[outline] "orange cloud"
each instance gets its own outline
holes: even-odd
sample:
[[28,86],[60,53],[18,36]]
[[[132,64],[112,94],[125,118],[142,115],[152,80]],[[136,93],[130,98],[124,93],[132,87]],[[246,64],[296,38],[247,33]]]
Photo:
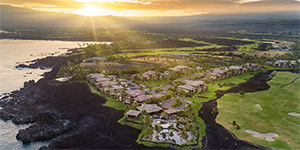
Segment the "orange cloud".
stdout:
[[107,10],[108,13],[103,13],[101,14],[122,15],[122,14],[132,16],[175,16],[190,15],[212,13],[217,13],[221,14],[228,13],[245,13],[266,12],[289,11],[295,10],[299,10],[299,0],[1,0],[0,4],[7,4],[15,6],[24,7],[34,9],[47,11],[74,12],[86,8],[89,4],[98,7],[103,11]]

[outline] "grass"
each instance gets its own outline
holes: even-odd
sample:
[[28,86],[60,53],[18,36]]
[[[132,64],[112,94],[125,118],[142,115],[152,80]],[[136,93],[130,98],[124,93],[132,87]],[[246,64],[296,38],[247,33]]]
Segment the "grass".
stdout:
[[259,46],[261,43],[262,42],[256,42],[253,44],[240,45],[236,46],[238,47],[238,52],[256,52],[259,50],[256,50]]
[[233,38],[231,37],[219,37],[217,38],[224,39],[234,40],[245,41],[255,42],[259,42],[261,41],[249,39]]
[[[202,41],[198,41],[190,38],[181,38],[178,40],[182,41],[191,42],[202,44],[210,45],[214,45],[214,44],[207,42]],[[217,45],[219,46],[220,46],[222,45]],[[218,44],[215,44],[216,45]]]
[[107,100],[105,104],[102,105],[104,106],[111,107],[117,109],[115,110],[125,111],[125,106],[128,105],[118,101],[112,97],[106,95],[96,90],[96,88],[89,83],[88,84],[92,92],[93,93],[102,97],[105,97]]
[[[212,83],[209,84],[208,90],[199,94],[200,96],[204,96],[208,98],[207,99],[203,98],[197,98],[185,97],[185,100],[196,103],[193,106],[196,116],[195,115],[196,121],[196,123],[200,125],[201,129],[199,129],[199,133],[200,137],[203,137],[205,134],[205,125],[202,119],[198,116],[198,112],[202,107],[201,101],[202,102],[217,98],[215,92],[218,90],[226,90],[232,87],[228,86],[225,86],[221,88],[217,85],[220,84],[227,83],[231,83],[238,84],[244,82],[253,76],[253,75],[249,73],[250,74],[246,74],[238,76],[233,76],[233,77],[222,80],[216,81]],[[197,139],[199,140],[199,145],[200,145],[202,138]]]
[[162,80],[156,80],[144,83],[146,84],[143,84],[149,87],[154,87],[159,86],[169,81],[166,79]]
[[299,69],[299,67],[298,66],[292,67],[279,67],[269,66],[265,66],[266,68],[266,70],[286,70],[295,69]]
[[228,37],[219,37],[217,38],[223,39],[236,40],[243,41],[254,42],[254,44],[238,45],[237,44],[238,50],[238,52],[254,52],[258,51],[256,50],[262,42],[257,40],[247,39],[234,38]]
[[[193,42],[195,43],[208,44],[204,46],[191,47],[173,48],[167,48],[149,49],[140,49],[143,52],[137,52],[131,53],[129,52],[132,51],[139,51],[139,49],[133,49],[122,50],[122,52],[124,52],[128,51],[129,53],[123,54],[115,54],[117,55],[121,55],[129,57],[144,56],[154,56],[164,54],[185,54],[194,53],[196,49],[197,50],[200,50],[214,48],[220,48],[225,46],[210,43],[201,41],[197,41],[189,38],[184,38],[179,40],[184,41]],[[206,51],[196,51],[199,53],[206,53]]]
[[207,99],[205,98],[186,98],[187,100],[197,102],[205,102],[209,100],[217,98],[215,92],[219,90],[227,90],[231,88],[231,86],[227,86],[219,87],[219,85],[217,84],[232,83],[236,85],[241,83],[244,82],[250,78],[254,76],[255,73],[247,73],[242,75],[236,76],[235,76],[221,80],[218,80],[211,83],[209,83],[207,91],[197,94],[200,96],[207,97]]
[[[300,149],[300,117],[297,117],[288,115],[289,112],[295,112],[299,113],[300,108],[299,103],[299,99],[300,95],[299,91],[300,87],[300,79],[288,86],[280,88],[280,86],[288,83],[300,75],[287,72],[278,72],[276,76],[270,81],[268,83],[271,87],[269,90],[252,93],[247,93],[244,95],[236,94],[227,94],[218,100],[219,112],[217,119],[217,121],[235,134],[238,138],[252,142],[266,147],[284,149]],[[244,129],[251,129],[261,133],[273,132],[279,135],[273,142],[269,142],[262,138],[252,136],[251,134],[244,132]],[[237,130],[228,122],[231,122],[236,121],[241,126],[241,130]],[[259,110],[256,106],[258,104],[262,107],[263,111]]]
[[137,122],[142,123],[144,118],[142,115],[136,118],[128,118],[128,120]]
[[[118,56],[125,56],[129,57],[144,56],[154,56],[164,54],[187,54],[192,53],[197,49],[204,49],[213,48],[216,46],[205,46],[201,47],[193,47],[177,48],[173,49],[169,48],[153,49],[149,49],[145,50],[146,49],[141,50],[144,52],[138,52],[122,54],[115,54]],[[200,53],[205,53],[205,51],[200,51],[202,52],[197,51]]]
[[[118,119],[118,123],[122,124],[123,125],[127,125],[135,128],[141,130],[143,129],[143,125],[130,122],[126,122],[126,116],[124,115],[119,121]],[[142,116],[141,118],[143,118]],[[140,120],[139,118],[138,120]],[[135,121],[137,121],[136,119]]]

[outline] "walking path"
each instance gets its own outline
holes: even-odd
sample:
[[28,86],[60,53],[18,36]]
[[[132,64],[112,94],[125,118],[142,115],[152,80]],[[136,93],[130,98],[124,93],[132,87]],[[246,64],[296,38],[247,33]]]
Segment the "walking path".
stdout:
[[300,78],[300,76],[294,79],[294,80],[287,84],[280,86],[280,88],[282,88],[289,85],[293,83],[298,79]]

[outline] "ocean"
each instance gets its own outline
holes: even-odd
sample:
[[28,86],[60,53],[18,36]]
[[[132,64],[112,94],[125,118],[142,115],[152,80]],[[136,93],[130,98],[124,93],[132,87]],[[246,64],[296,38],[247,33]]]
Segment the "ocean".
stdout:
[[[28,64],[28,62],[36,59],[43,58],[50,56],[55,56],[66,53],[68,49],[72,48],[76,48],[84,43],[97,43],[95,42],[88,42],[66,41],[57,41],[35,40],[18,40],[0,39],[0,94],[7,93],[20,89],[23,85],[25,81],[33,80],[37,81],[42,78],[42,74],[48,71],[51,71],[51,68],[45,69],[18,69],[14,68],[19,64]],[[32,150],[37,149],[42,146],[46,146],[50,143],[48,141],[32,142],[28,144],[24,144],[16,139],[17,134],[19,129],[25,128],[30,125],[15,125],[10,121],[5,122],[0,119],[0,150],[14,150],[25,149]],[[99,43],[104,43],[102,42],[96,42]],[[111,42],[107,42],[108,44]]]

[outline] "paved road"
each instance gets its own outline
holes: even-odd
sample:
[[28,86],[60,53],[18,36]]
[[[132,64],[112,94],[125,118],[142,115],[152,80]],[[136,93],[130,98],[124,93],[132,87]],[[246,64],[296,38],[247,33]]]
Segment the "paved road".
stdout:
[[289,85],[293,83],[298,79],[300,78],[300,76],[294,79],[294,80],[287,84],[280,86],[280,88],[282,88]]

